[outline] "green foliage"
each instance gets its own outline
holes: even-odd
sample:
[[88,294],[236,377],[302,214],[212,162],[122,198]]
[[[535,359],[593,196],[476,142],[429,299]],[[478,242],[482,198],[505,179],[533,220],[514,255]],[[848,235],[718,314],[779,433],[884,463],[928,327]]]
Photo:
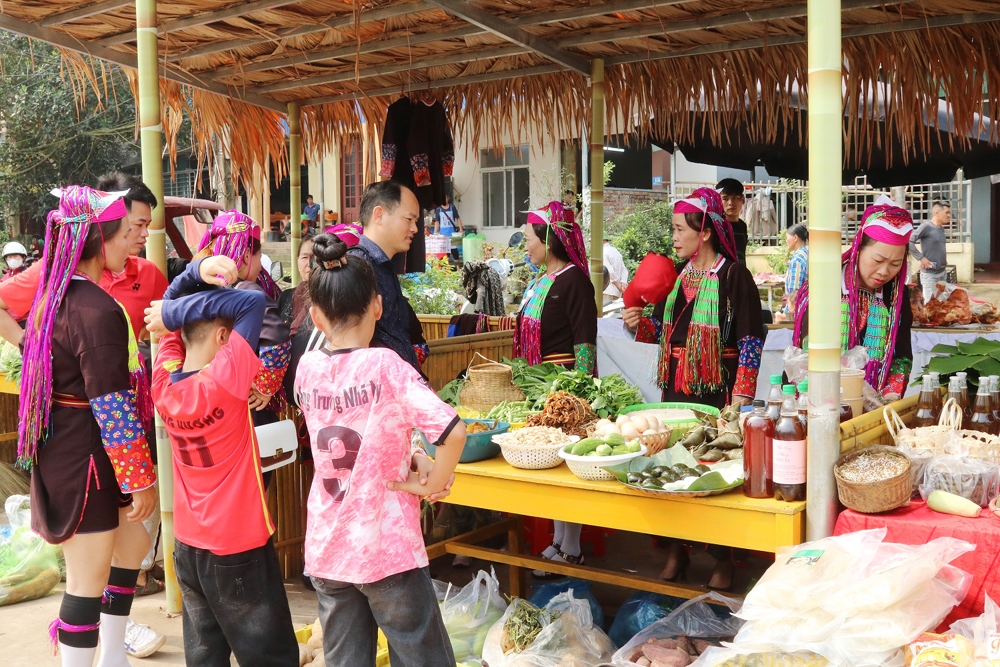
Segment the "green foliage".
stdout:
[[[968,374],[967,378],[970,385],[977,387],[981,376],[1000,374],[1000,342],[982,338],[978,338],[969,343],[959,342],[954,346],[939,343],[930,351],[933,355],[924,373],[939,372],[942,386],[947,386],[950,377],[956,373],[964,371]],[[920,385],[921,378],[917,377],[911,386]]]
[[462,299],[462,274],[445,260],[428,261],[428,267],[424,274],[407,274],[400,277],[400,283],[403,293],[417,314],[457,315]]
[[778,252],[768,255],[767,259],[774,273],[779,274],[784,274],[787,272],[789,263],[793,252],[787,243],[787,239],[783,237],[778,247]]
[[614,163],[610,161],[606,161],[603,166],[603,184],[606,186],[610,181],[613,171],[615,167]]
[[632,276],[643,258],[650,253],[658,253],[673,257],[672,234],[672,206],[667,202],[656,202],[633,207],[609,220],[607,226],[611,244],[621,252],[626,266]]
[[98,80],[103,101],[99,100],[91,88],[71,85],[58,52],[46,44],[4,32],[0,36],[0,57],[3,67],[0,89],[4,107],[0,121],[0,209],[11,215],[44,216],[52,202],[47,193],[55,186],[74,183],[93,185],[102,173],[137,161],[138,150],[135,141],[136,106],[126,78],[119,68],[104,68],[105,82]]

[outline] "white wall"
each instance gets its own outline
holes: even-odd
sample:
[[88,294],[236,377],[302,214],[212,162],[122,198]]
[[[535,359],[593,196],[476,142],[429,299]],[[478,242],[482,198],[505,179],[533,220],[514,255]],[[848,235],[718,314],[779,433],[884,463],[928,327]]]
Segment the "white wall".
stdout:
[[[483,200],[482,177],[479,162],[480,151],[493,148],[485,144],[474,148],[459,143],[456,147],[456,159],[453,175],[455,202],[463,224],[476,226],[480,232],[485,234],[489,242],[505,243],[516,230],[514,226],[483,228]],[[541,206],[553,199],[558,199],[560,191],[559,182],[560,167],[559,140],[534,132],[527,142],[532,149],[529,158],[530,184],[530,202],[533,207]],[[505,145],[513,145],[512,141],[507,137]]]
[[971,221],[971,231],[972,241],[975,248],[974,255],[974,263],[989,263],[991,254],[991,180],[989,176],[972,180],[971,207],[970,211]]
[[713,185],[719,181],[719,168],[715,166],[691,162],[678,149],[676,163],[677,171],[676,180],[679,184],[688,183],[710,184]]

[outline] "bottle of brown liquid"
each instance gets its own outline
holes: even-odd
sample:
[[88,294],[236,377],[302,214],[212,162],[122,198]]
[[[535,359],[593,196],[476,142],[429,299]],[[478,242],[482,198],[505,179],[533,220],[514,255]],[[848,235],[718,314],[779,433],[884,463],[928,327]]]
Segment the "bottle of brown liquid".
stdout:
[[990,394],[990,383],[988,377],[984,376],[980,378],[980,382],[972,415],[966,428],[970,430],[986,433],[993,433],[995,421],[993,415]]
[[990,392],[993,416],[994,418],[994,435],[1000,434],[1000,376],[994,375],[990,377]]
[[970,397],[966,372],[959,372],[954,375],[958,378],[961,398],[960,405],[963,411],[963,416],[962,429],[968,429],[972,416],[973,406]]
[[911,424],[912,427],[921,427],[935,425],[938,419],[935,418],[933,380],[929,375],[924,375],[922,381],[922,388],[918,400],[917,409]]
[[936,372],[931,372],[930,375],[932,383],[933,394],[935,402],[934,419],[936,424],[938,423],[943,407],[943,402],[940,384],[940,373]]
[[808,398],[808,379],[807,379],[798,384],[798,396],[796,402],[799,420],[808,434],[808,411],[809,407]]
[[784,501],[802,501],[806,499],[806,459],[807,455],[806,434],[798,418],[798,413],[795,401],[795,388],[791,385],[786,385],[783,389],[784,401],[781,408],[780,417],[774,428],[773,445],[773,464],[774,499]]
[[744,424],[744,479],[743,492],[745,496],[752,498],[770,498],[774,495],[771,469],[774,423],[766,414],[767,403],[763,400],[755,400],[753,411]]
[[853,409],[847,401],[843,399],[843,389],[841,386],[840,393],[840,412],[839,421],[841,424],[854,418]]
[[950,400],[954,399],[962,411],[963,417],[963,428],[964,426],[964,416],[967,405],[963,404],[963,394],[961,387],[960,379],[956,376],[952,376],[949,381],[948,398]]

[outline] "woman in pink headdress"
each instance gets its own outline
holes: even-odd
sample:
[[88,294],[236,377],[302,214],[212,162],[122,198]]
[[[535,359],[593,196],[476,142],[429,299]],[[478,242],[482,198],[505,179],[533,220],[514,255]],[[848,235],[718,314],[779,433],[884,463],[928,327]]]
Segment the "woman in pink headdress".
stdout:
[[[842,256],[841,349],[845,352],[861,344],[867,349],[869,360],[866,369],[866,382],[888,401],[896,400],[904,393],[912,365],[911,327],[912,314],[904,270],[907,263],[908,242],[913,231],[912,218],[908,212],[885,197],[866,209],[862,217],[862,225],[851,246]],[[808,280],[799,291],[797,297],[794,339],[794,345],[808,349],[807,333],[809,294]]]
[[[597,312],[594,287],[591,281],[582,232],[571,210],[555,200],[542,209],[528,213],[525,248],[533,265],[543,267],[526,292],[515,321],[513,356],[525,358],[532,365],[549,362],[593,374],[596,366]],[[558,562],[584,563],[580,543],[582,525],[556,521],[553,543],[542,552],[542,557]],[[550,574],[536,569],[533,574],[539,578],[551,578]]]

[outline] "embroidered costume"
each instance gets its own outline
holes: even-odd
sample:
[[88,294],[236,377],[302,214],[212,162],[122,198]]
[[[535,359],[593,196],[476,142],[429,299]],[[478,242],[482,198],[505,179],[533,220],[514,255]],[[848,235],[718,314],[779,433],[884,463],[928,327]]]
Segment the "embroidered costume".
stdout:
[[[858,270],[860,252],[865,237],[894,246],[907,246],[913,230],[912,218],[906,210],[896,206],[887,197],[883,197],[867,208],[862,217],[862,225],[849,250],[842,255],[841,350],[845,352],[859,345],[866,347],[869,359],[866,369],[866,381],[884,396],[904,393],[912,365],[912,348],[911,339],[912,313],[905,279],[906,255],[904,250],[903,269],[876,293],[861,286]],[[807,281],[798,292],[793,343],[808,350],[808,325],[809,285]]]

